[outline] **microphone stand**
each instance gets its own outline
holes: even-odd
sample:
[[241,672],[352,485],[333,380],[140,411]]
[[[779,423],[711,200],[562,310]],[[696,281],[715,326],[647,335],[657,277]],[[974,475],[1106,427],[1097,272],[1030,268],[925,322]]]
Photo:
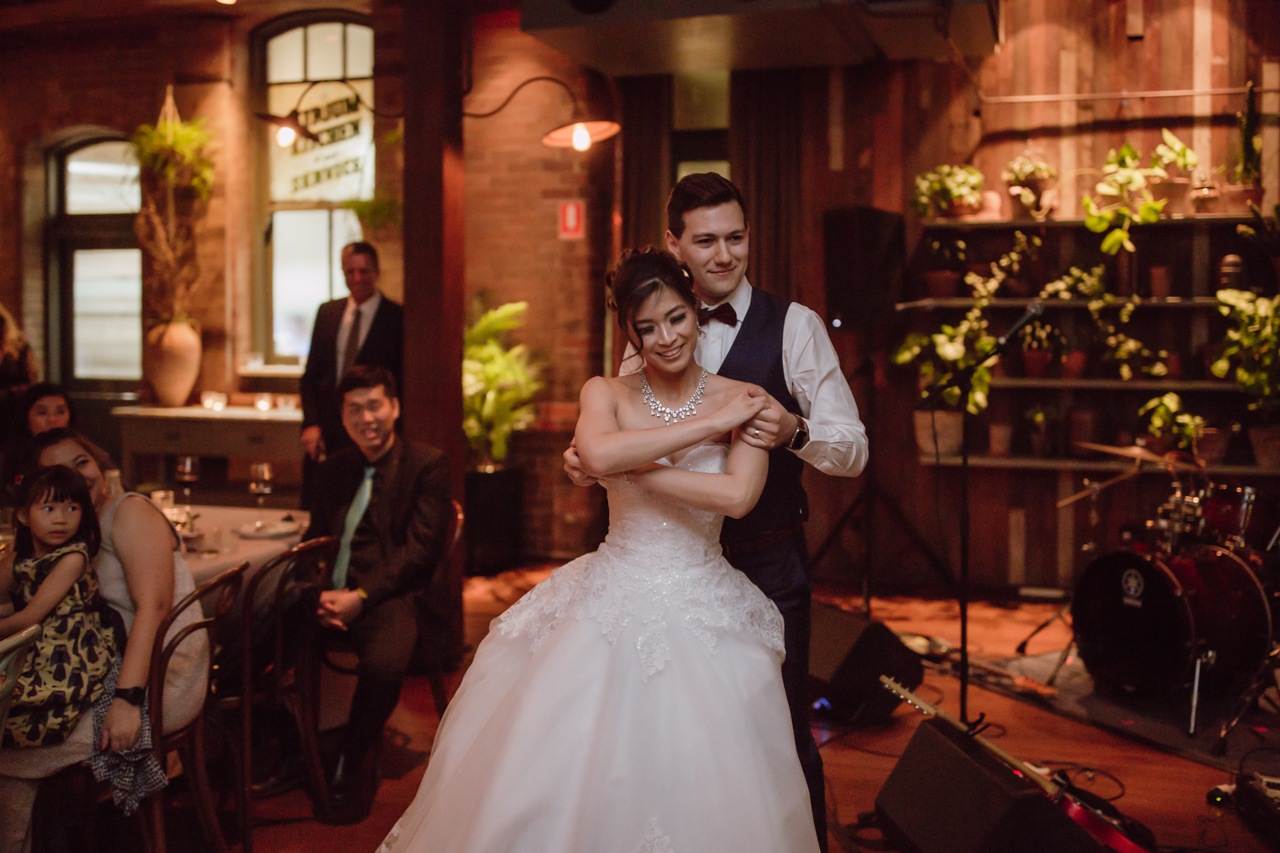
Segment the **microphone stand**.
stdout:
[[1043,304],[1034,301],[1026,312],[986,353],[979,356],[971,366],[957,370],[950,382],[934,387],[924,398],[925,403],[936,402],[948,389],[957,388],[960,393],[962,420],[960,452],[961,463],[960,468],[960,565],[957,597],[960,617],[960,669],[959,718],[966,726],[975,727],[982,719],[971,722],[968,713],[968,690],[970,675],[968,644],[969,552],[970,529],[969,486],[968,408],[967,403],[972,384],[973,374],[1000,355],[1016,333],[1029,322],[1043,312]]

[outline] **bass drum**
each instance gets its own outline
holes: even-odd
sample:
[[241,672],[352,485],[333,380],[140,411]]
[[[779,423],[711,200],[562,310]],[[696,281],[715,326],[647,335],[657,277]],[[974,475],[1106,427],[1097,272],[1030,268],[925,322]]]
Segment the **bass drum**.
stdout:
[[1268,595],[1248,559],[1219,546],[1203,545],[1174,554],[1141,554],[1124,550],[1101,556],[1086,567],[1076,586],[1072,606],[1073,624],[1080,657],[1097,683],[1129,693],[1147,695],[1166,693],[1191,684],[1197,657],[1211,652],[1201,670],[1201,691],[1208,694],[1220,693],[1246,684],[1268,655],[1272,639],[1272,616]]

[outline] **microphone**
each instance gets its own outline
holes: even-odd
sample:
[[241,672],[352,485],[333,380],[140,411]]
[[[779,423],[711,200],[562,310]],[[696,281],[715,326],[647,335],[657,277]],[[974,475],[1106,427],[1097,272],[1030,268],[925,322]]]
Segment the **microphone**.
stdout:
[[1044,306],[1041,301],[1035,300],[1029,304],[1025,312],[1013,325],[1008,331],[997,340],[996,351],[1003,349],[1007,342],[1011,339],[1025,326],[1044,312]]
[[930,298],[898,303],[895,304],[895,311],[900,312],[918,308],[926,310],[933,310],[936,306],[936,301]]

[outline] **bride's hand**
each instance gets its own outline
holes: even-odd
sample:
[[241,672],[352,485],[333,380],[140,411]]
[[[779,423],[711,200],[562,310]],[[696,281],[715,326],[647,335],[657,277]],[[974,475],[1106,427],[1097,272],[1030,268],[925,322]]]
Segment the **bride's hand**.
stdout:
[[744,384],[727,398],[725,403],[710,415],[724,432],[731,431],[756,416],[768,403],[768,395],[755,385]]

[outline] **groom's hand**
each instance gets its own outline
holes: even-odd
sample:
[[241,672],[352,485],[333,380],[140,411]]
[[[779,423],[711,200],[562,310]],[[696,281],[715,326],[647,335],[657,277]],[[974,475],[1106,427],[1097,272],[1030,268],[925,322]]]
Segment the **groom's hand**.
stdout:
[[768,451],[789,442],[798,424],[796,416],[789,412],[774,398],[762,389],[753,386],[750,393],[754,396],[764,396],[767,400],[766,406],[754,417],[746,423],[743,433],[743,440],[751,445]]
[[587,474],[583,468],[576,449],[576,439],[574,439],[563,455],[565,472],[573,484],[580,486],[590,486],[597,483],[597,479]]

